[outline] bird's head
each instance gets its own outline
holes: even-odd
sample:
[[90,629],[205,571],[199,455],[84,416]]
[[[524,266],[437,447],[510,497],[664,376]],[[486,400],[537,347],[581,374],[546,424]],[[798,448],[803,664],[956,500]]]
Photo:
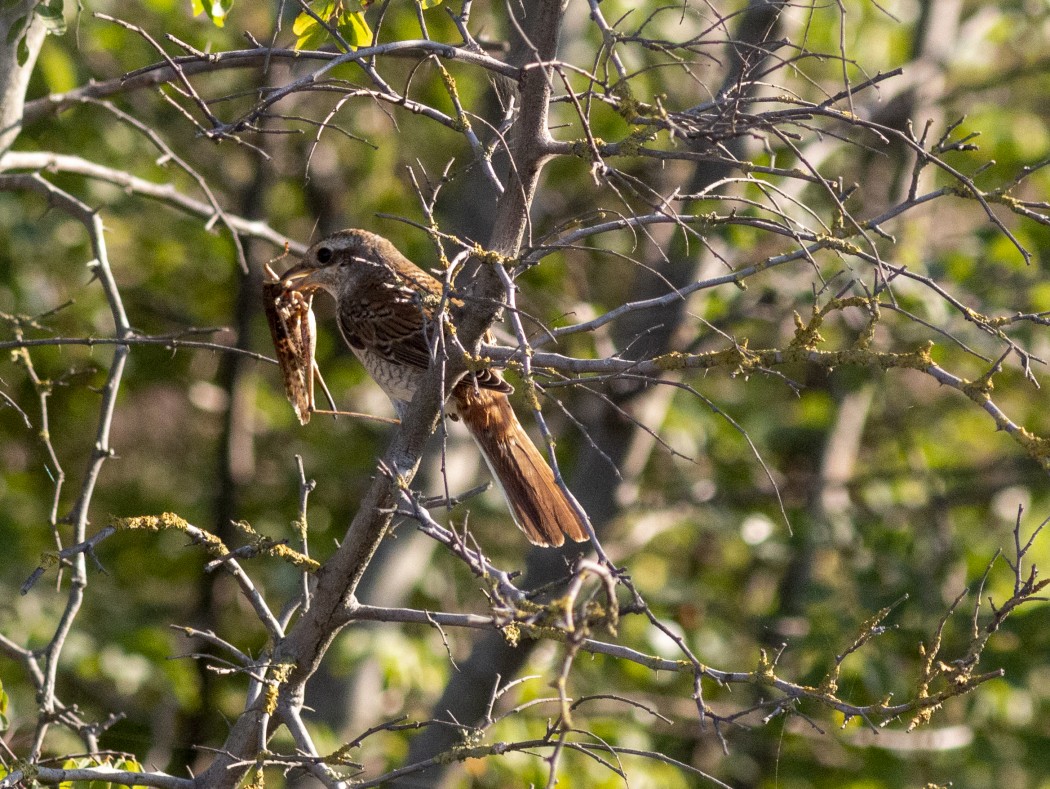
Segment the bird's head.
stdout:
[[378,269],[389,271],[394,260],[402,256],[387,239],[364,230],[349,229],[336,232],[317,242],[307,250],[300,262],[282,276],[280,281],[290,283],[293,289],[306,293],[323,290],[338,299],[340,292],[355,288],[362,277],[375,275]]

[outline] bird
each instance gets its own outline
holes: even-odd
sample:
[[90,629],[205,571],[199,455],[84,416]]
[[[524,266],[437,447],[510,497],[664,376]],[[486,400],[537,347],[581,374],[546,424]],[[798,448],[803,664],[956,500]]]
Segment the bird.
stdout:
[[[427,338],[445,291],[442,283],[404,256],[389,239],[362,229],[347,229],[333,233],[310,247],[299,262],[281,276],[282,283],[307,296],[323,291],[335,300],[337,324],[344,340],[402,417],[431,364],[431,344]],[[487,367],[464,374],[452,388],[446,411],[466,426],[504,495],[513,519],[531,544],[547,547],[563,546],[566,537],[578,543],[589,539],[582,517],[555,478],[552,469],[519,422],[508,397],[514,388],[495,370]]]

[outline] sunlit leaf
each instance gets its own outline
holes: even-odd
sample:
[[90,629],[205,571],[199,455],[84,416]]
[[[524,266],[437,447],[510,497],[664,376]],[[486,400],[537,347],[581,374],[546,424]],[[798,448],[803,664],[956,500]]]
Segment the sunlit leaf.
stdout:
[[373,39],[373,34],[362,12],[347,14],[338,27],[339,31],[350,46],[354,49],[365,46],[371,46]]
[[[71,758],[65,760],[62,764],[62,769],[67,770],[80,769],[88,767],[95,766],[95,762],[89,758]],[[76,782],[70,781],[66,781],[59,784],[59,789],[77,789]]]
[[329,33],[317,20],[304,13],[297,17],[293,26],[293,30],[298,36],[293,49],[300,50],[316,49],[328,39]]
[[[141,764],[134,759],[120,759],[112,763],[109,758],[101,759],[86,757],[67,759],[62,765],[63,770],[96,768],[102,776],[109,772],[125,771],[130,772],[143,772]],[[115,789],[116,785],[103,778],[87,781],[67,781],[59,784],[59,789]],[[148,789],[144,784],[131,785],[131,789]]]
[[293,24],[293,31],[297,36],[295,50],[314,49],[326,42],[331,35],[329,28],[336,30],[339,34],[352,49],[370,45],[373,39],[372,31],[364,17],[364,9],[371,3],[349,0],[326,0],[326,2],[311,4],[312,13],[300,13]]
[[336,4],[333,0],[319,3],[312,3],[311,8],[313,15],[304,11],[297,16],[293,24],[293,33],[299,37],[315,27],[320,26],[317,18],[327,21],[334,13]]
[[233,0],[213,0],[210,11],[210,15],[213,22],[217,27],[224,27],[225,20],[231,9],[233,4]]
[[234,0],[213,0],[206,6],[204,0],[191,0],[191,9],[194,16],[204,13],[207,13],[214,25],[221,28],[225,25],[226,18],[229,14],[232,8]]
[[[126,758],[124,759],[119,759],[114,762],[114,766],[117,770],[129,772],[143,772],[143,767],[135,758]],[[144,785],[136,784],[131,786],[131,789],[149,789]]]

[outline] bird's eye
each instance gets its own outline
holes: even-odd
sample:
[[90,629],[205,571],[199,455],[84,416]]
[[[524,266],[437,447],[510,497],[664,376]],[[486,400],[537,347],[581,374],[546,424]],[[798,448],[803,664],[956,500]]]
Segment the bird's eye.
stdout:
[[317,250],[316,257],[319,263],[326,264],[333,258],[333,249],[326,247],[322,247]]

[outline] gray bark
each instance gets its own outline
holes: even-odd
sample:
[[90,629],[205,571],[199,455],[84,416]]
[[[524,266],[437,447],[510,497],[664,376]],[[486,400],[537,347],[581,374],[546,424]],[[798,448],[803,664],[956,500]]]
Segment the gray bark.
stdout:
[[[21,131],[26,88],[46,33],[45,25],[32,14],[36,4],[35,0],[20,0],[12,5],[0,7],[0,156],[8,150]],[[10,37],[17,24],[20,28],[27,17],[32,17],[27,31]],[[18,63],[18,51],[24,35],[24,50],[29,55],[23,64]]]

